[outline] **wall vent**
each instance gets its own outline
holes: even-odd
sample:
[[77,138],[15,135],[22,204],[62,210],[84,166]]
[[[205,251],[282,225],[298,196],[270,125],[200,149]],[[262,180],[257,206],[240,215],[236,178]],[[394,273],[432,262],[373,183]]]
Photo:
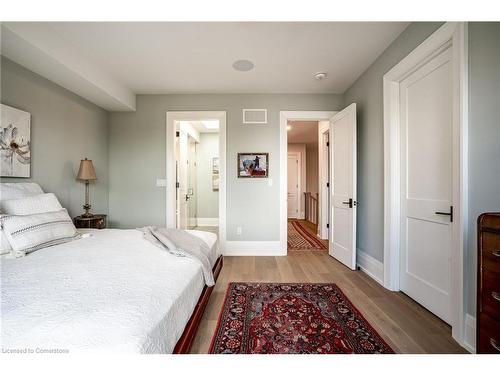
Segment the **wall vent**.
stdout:
[[243,124],[267,124],[267,109],[244,109],[242,110],[243,114]]

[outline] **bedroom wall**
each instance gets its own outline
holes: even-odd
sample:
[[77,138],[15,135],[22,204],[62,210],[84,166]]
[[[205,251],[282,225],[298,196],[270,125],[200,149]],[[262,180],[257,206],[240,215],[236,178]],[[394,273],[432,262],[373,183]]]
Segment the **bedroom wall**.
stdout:
[[219,135],[216,133],[200,133],[200,142],[197,146],[197,189],[198,193],[197,208],[198,218],[218,218],[219,192],[212,189],[212,164],[213,158],[219,156]]
[[383,135],[383,75],[387,72],[438,28],[443,23],[411,23],[400,35],[357,80],[344,94],[344,106],[357,102],[357,158],[358,162],[357,179],[358,194],[357,233],[357,245],[358,249],[379,261],[383,262],[384,208],[384,171],[383,160],[384,156]]
[[[279,155],[279,112],[283,110],[339,110],[342,106],[342,95],[299,95],[207,94],[205,95],[137,95],[137,111],[128,113],[112,112],[109,118],[109,172],[109,209],[111,226],[119,228],[132,228],[148,224],[165,225],[165,188],[155,186],[156,178],[165,178],[165,149],[166,139],[165,124],[167,111],[211,110],[226,111],[227,131],[227,239],[231,241],[279,241],[279,180],[280,176]],[[238,152],[270,152],[270,166],[269,175],[273,183],[270,187],[267,179],[238,179],[236,175],[236,157]],[[242,125],[242,108],[268,108],[268,125]],[[242,235],[236,235],[236,226],[242,226]]]
[[94,213],[108,213],[108,117],[106,111],[46,79],[28,70],[6,58],[1,56],[1,103],[26,111],[31,113],[31,137],[32,151],[31,178],[1,178],[1,182],[38,182],[44,191],[55,193],[63,206],[67,208],[71,216],[75,216],[83,212],[82,206],[84,202],[84,184],[75,180],[81,158],[86,157],[93,160],[98,179],[91,187],[91,202]]

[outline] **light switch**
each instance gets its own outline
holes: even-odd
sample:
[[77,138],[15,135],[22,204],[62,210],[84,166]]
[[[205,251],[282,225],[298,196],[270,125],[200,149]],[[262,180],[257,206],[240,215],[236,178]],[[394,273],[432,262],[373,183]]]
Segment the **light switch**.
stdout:
[[157,179],[156,182],[156,186],[159,187],[166,187],[166,179]]
[[268,186],[273,186],[273,180],[270,178],[268,178]]
[[236,229],[236,233],[237,235],[241,235],[242,233],[242,227],[238,226]]

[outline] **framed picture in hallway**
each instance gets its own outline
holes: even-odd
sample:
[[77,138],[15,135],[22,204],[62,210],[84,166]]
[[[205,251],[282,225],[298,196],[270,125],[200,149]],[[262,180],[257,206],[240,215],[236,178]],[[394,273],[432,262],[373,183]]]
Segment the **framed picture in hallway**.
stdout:
[[269,173],[269,153],[238,153],[237,161],[238,167],[238,178],[267,178]]
[[214,191],[218,191],[219,189],[219,159],[218,157],[214,157],[212,160],[212,190]]

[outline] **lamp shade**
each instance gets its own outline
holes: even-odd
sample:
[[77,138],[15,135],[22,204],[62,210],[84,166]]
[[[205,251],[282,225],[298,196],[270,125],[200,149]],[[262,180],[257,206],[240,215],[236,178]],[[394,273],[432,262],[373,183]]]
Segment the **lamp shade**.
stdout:
[[97,179],[94,167],[92,162],[93,161],[86,158],[83,160],[81,160],[79,169],[77,177],[77,180],[97,180]]

